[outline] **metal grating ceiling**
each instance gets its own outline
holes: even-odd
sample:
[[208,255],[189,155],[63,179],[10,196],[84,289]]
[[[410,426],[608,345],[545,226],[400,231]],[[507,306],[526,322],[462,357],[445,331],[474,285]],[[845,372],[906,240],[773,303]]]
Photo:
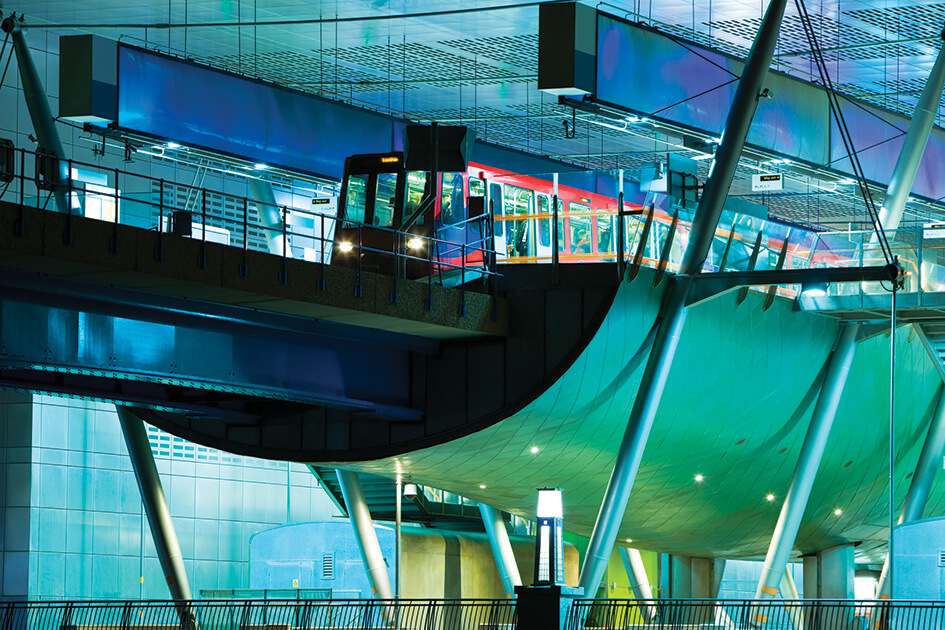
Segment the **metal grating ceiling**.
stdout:
[[945,3],[898,3],[888,7],[863,9],[848,11],[846,15],[865,24],[871,25],[879,29],[888,29],[894,32],[898,39],[937,38],[945,23]]
[[[96,21],[79,29],[49,28],[50,36],[87,31],[132,41],[267,80],[417,120],[475,125],[477,136],[507,146],[534,151],[589,168],[623,168],[631,171],[672,151],[684,152],[681,134],[664,129],[633,126],[624,130],[621,122],[578,111],[574,138],[565,138],[564,120],[571,122],[572,112],[537,90],[538,9],[534,6],[513,7],[510,0],[469,0],[456,15],[457,5],[445,0],[379,2],[375,0],[295,0],[213,3],[191,0],[161,5],[144,0],[86,0],[74,3],[45,0],[6,0],[6,10],[23,11],[35,26]],[[878,5],[866,0],[827,0],[809,9],[835,85],[849,95],[910,114],[932,63],[938,31],[945,21],[945,3],[916,0]],[[760,21],[764,3],[753,0],[727,0],[645,3],[616,0],[601,6],[616,15],[642,21],[674,37],[744,58]],[[805,222],[816,204],[834,225],[864,219],[852,196],[837,196],[814,187],[814,193],[769,200],[774,213]],[[788,7],[776,56],[776,68],[809,81],[813,73],[808,44],[795,9]],[[749,164],[732,187],[735,195],[750,195],[749,176],[759,165]],[[155,29],[106,26],[151,23]],[[167,23],[182,26],[188,19],[187,28],[163,28]],[[237,26],[200,27],[208,22]],[[318,21],[326,15],[343,21]],[[400,17],[422,11],[423,17]]]

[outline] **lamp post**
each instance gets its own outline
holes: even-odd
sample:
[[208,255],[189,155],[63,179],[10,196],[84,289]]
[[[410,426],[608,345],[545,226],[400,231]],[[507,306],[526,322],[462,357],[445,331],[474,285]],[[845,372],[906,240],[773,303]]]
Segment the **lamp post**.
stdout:
[[557,585],[564,584],[563,541],[562,537],[563,517],[562,494],[560,489],[554,488],[539,488],[538,492],[536,548],[535,561],[535,585]]

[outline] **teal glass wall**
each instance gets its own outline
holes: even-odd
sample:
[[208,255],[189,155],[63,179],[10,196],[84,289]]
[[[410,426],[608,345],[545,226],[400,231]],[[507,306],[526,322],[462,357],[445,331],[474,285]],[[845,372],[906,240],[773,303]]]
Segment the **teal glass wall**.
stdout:
[[[23,481],[29,484],[29,551],[28,594],[31,599],[86,598],[125,598],[166,599],[168,594],[153,545],[137,487],[113,405],[45,396],[32,396],[32,438],[30,473]],[[249,587],[249,544],[252,534],[283,524],[329,520],[339,513],[306,466],[239,456],[200,446],[149,427],[149,436],[182,551],[192,592],[210,589],[236,589]],[[5,465],[8,488],[12,469]],[[4,595],[13,596],[5,584]]]

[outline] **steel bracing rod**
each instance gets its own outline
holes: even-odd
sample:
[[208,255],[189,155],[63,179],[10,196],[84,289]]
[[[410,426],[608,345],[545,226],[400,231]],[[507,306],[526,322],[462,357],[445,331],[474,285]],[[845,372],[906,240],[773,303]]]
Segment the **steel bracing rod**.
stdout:
[[500,512],[489,505],[480,502],[478,505],[500,577],[504,588],[509,598],[515,597],[515,587],[523,585],[505,525]]
[[818,469],[855,352],[857,335],[860,325],[844,325],[839,336],[836,347],[830,356],[821,389],[787,494],[764,562],[755,599],[769,599],[774,597],[785,571]]
[[[934,414],[902,508],[897,524],[902,524],[921,519],[926,506],[942,453],[945,448],[945,389],[939,396]],[[882,598],[889,598],[889,585],[887,579],[889,564],[888,553],[877,586],[877,595]]]
[[192,598],[180,548],[153,455],[144,422],[129,408],[116,404],[116,409],[125,441],[139,488],[155,547],[172,600],[191,600]]
[[52,184],[58,210],[63,213],[69,213],[68,185],[70,178],[69,165],[65,159],[65,153],[50,108],[47,97],[28,46],[25,41],[23,24],[12,15],[2,21],[2,30],[11,35],[15,52],[25,101],[39,144],[47,153],[56,158]]
[[393,598],[388,572],[359,478],[356,472],[340,469],[336,469],[337,476],[359,550],[369,583],[376,598],[388,600]]
[[[945,44],[939,48],[936,60],[918,101],[887,189],[886,197],[880,212],[880,222],[885,230],[896,230],[901,220],[915,177],[935,120],[945,84]],[[945,31],[939,34],[941,39],[945,39]],[[875,234],[871,238],[872,243],[877,238]]]
[[283,223],[284,219],[276,202],[271,183],[263,179],[247,177],[250,190],[256,203],[256,208],[260,223],[264,230],[268,246],[269,253],[282,256],[285,248],[286,257],[291,257],[291,250],[287,249],[288,244],[283,241]]
[[[636,549],[619,546],[619,552],[629,579],[634,598],[638,600],[653,600],[652,592],[640,551]],[[657,611],[655,606],[645,606],[641,611],[646,622],[650,622],[656,617]]]
[[785,6],[787,0],[771,0],[750,52],[723,130],[714,165],[697,208],[679,275],[669,284],[664,295],[659,326],[616,458],[615,464],[592,533],[580,578],[579,585],[588,597],[596,593],[610,557],[656,413],[683,327],[686,313],[685,304],[693,275],[700,272],[710,249],[718,223],[773,54]]
[[869,187],[851,136],[845,121],[840,100],[831,80],[821,51],[818,45],[813,25],[803,0],[794,0],[811,49],[812,55],[825,88],[825,93],[830,104],[830,108],[835,120],[846,151],[848,155],[864,201],[865,207],[872,223],[877,237],[876,241],[880,246],[887,263],[893,263],[893,256]]

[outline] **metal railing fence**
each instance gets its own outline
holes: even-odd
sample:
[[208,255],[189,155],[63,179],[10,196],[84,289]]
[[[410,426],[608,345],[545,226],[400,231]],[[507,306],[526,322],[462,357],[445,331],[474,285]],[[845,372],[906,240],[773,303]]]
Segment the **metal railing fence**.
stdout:
[[[277,227],[264,225],[260,217],[267,205],[248,196],[210,188],[70,159],[54,160],[40,153],[10,147],[2,149],[14,157],[0,160],[0,200],[41,209],[56,210],[55,193],[65,193],[69,216],[86,216],[111,223],[156,231],[162,236],[159,250],[163,250],[163,235],[174,233],[179,218],[186,218],[189,237],[204,244],[211,242],[235,246],[246,251],[261,251],[326,265],[331,263],[336,229],[342,226],[357,228],[357,242],[350,244],[360,272],[360,253],[393,255],[395,270],[410,260],[424,264],[431,274],[451,271],[468,277],[495,277],[490,238],[479,226],[486,218],[477,216],[452,230],[466,237],[460,242],[436,236],[419,238],[419,247],[414,234],[387,227],[352,222],[333,215],[280,205],[275,209],[282,219]],[[107,180],[108,186],[91,184],[71,179],[61,182],[50,167],[51,160],[65,163],[67,172],[74,173],[78,169],[98,174]],[[378,248],[362,244],[361,232],[366,229],[384,235],[379,239],[385,246]],[[446,252],[456,260],[432,259],[435,253]],[[471,237],[472,228],[478,228],[477,234]],[[245,272],[245,255],[241,269]]]
[[940,630],[945,628],[945,601],[867,600],[711,600],[707,599],[609,600],[578,599],[572,603],[565,626],[567,630],[629,629],[702,630]]
[[405,630],[509,630],[516,626],[514,600],[420,600],[412,599],[390,600],[357,599],[352,600],[247,600],[178,602],[153,601],[20,602],[0,604],[0,630],[326,630],[395,628]]

